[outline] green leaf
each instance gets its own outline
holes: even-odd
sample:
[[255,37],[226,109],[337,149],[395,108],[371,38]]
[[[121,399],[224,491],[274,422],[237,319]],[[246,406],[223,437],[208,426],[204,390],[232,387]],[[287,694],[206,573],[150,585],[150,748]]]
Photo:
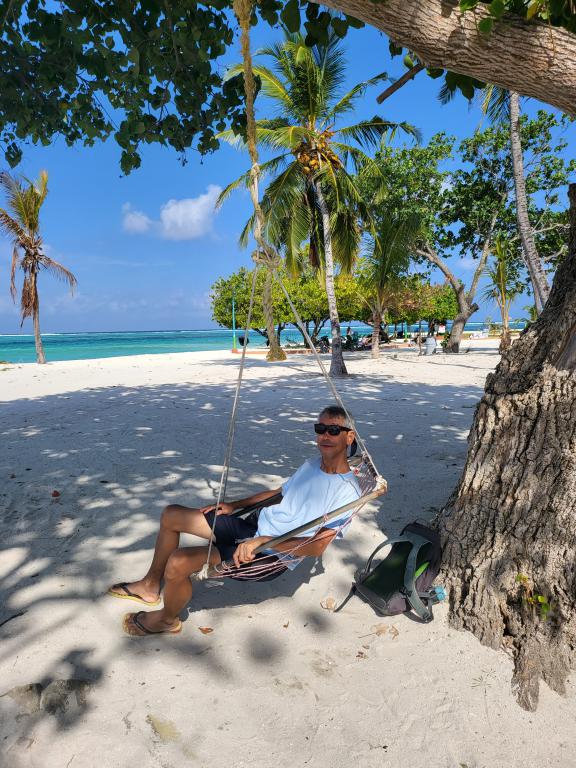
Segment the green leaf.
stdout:
[[341,38],[344,38],[347,32],[348,28],[348,24],[342,19],[336,17],[332,19],[332,27],[336,35]]
[[349,26],[353,28],[360,29],[364,27],[364,22],[352,16],[346,15],[345,16],[346,20]]
[[487,35],[491,33],[493,27],[494,19],[490,17],[488,17],[481,20],[478,24],[478,28],[481,33]]
[[474,9],[477,5],[478,4],[478,0],[460,0],[459,6],[461,11],[464,12]]
[[412,58],[408,53],[404,58],[403,61],[404,65],[409,69],[410,69],[414,66],[414,62]]
[[532,0],[528,5],[527,9],[526,18],[530,20],[537,14],[540,8],[540,0]]
[[489,10],[492,16],[497,19],[501,18],[505,12],[505,5],[504,0],[492,0],[489,6]]
[[286,26],[289,32],[296,33],[300,28],[301,22],[299,4],[298,0],[290,0],[283,9],[280,15],[283,22]]

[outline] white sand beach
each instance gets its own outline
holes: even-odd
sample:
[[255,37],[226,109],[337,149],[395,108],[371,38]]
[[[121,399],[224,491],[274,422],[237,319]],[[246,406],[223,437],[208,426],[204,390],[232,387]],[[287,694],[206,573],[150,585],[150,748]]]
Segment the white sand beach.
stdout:
[[[239,358],[228,353],[190,353],[12,366],[0,371],[1,430],[0,695],[20,686],[72,679],[82,681],[66,712],[52,711],[45,693],[41,710],[27,713],[24,696],[0,696],[0,765],[7,768],[242,767],[373,768],[539,768],[576,766],[576,699],[573,679],[563,699],[543,685],[537,713],[520,710],[510,691],[511,660],[448,626],[446,605],[437,606],[433,623],[423,626],[405,617],[381,618],[356,597],[337,615],[320,607],[325,598],[343,599],[356,571],[377,544],[416,518],[430,519],[453,490],[465,459],[467,433],[486,377],[499,360],[493,341],[477,341],[467,355],[422,357],[409,350],[388,351],[377,362],[362,353],[347,359],[351,376],[338,386],[389,485],[388,495],[357,518],[349,534],[326,550],[321,562],[312,560],[270,584],[227,583],[218,587],[196,586],[181,635],[131,639],[121,632],[121,618],[137,604],[104,596],[110,583],[141,577],[148,566],[161,509],[170,501],[199,506],[215,499]],[[274,365],[252,357],[247,363],[228,497],[279,485],[315,450],[312,422],[331,398],[312,358],[301,356]],[[29,711],[36,707],[33,691],[27,698]]]

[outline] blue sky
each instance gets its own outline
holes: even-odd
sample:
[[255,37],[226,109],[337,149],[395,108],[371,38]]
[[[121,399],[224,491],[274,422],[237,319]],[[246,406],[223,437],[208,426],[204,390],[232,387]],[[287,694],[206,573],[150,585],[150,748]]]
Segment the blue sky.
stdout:
[[[142,168],[123,178],[119,168],[119,149],[112,140],[92,148],[68,148],[62,140],[46,148],[29,147],[17,171],[34,178],[42,168],[49,172],[49,195],[42,212],[42,231],[48,254],[73,271],[79,281],[75,297],[70,297],[64,285],[47,276],[41,275],[41,327],[44,332],[193,329],[212,328],[208,295],[212,281],[250,263],[249,253],[238,248],[237,237],[251,210],[247,193],[235,193],[219,212],[214,214],[213,203],[217,191],[247,169],[247,156],[225,144],[217,153],[201,159],[197,153],[189,153],[188,163],[182,167],[175,152],[157,147],[144,148]],[[368,91],[357,111],[357,119],[378,114],[392,120],[407,120],[422,129],[424,142],[441,129],[460,138],[471,134],[480,122],[479,112],[460,97],[443,107],[436,98],[440,83],[422,74],[379,107],[375,100],[382,86]],[[346,40],[350,85],[384,71],[396,77],[405,71],[400,57],[390,60],[387,38],[373,29],[353,30]],[[12,303],[8,289],[11,246],[5,237],[0,240],[0,333],[20,333],[18,310]],[[254,32],[254,48],[269,43],[280,34],[263,25]],[[455,274],[469,280],[473,266],[465,260],[451,259]],[[498,316],[497,307],[482,305],[474,320]],[[576,148],[576,125],[568,133],[570,156]],[[222,62],[222,68],[240,58],[236,48]],[[523,315],[522,308],[529,300],[521,297],[512,314]],[[22,332],[32,332],[27,320]]]

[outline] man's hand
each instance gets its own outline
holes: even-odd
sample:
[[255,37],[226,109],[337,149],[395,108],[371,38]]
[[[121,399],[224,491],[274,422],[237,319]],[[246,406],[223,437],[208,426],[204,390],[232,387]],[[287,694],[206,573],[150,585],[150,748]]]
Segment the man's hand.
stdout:
[[234,563],[238,568],[243,563],[252,561],[255,557],[254,550],[261,545],[270,541],[273,537],[265,536],[261,536],[259,537],[255,537],[240,543],[234,553],[233,558]]
[[216,505],[211,505],[204,507],[199,510],[204,515],[212,511],[216,510],[216,514],[217,516],[222,514],[229,515],[235,510],[235,506],[233,504],[225,502],[221,502],[217,509],[216,509]]

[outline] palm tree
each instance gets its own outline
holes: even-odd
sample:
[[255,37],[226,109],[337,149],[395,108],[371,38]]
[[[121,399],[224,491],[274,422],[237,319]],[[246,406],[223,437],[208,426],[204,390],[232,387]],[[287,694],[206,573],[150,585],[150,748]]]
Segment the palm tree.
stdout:
[[359,284],[362,298],[369,308],[373,327],[372,346],[372,357],[377,358],[379,354],[379,335],[381,323],[385,318],[386,312],[399,294],[402,288],[398,277],[409,267],[412,248],[418,240],[422,230],[421,219],[414,214],[402,217],[380,216],[377,235],[372,241],[370,254],[366,258],[359,277]]
[[502,321],[502,333],[500,345],[500,352],[506,351],[510,346],[511,342],[509,325],[510,321],[510,306],[514,299],[522,293],[522,286],[518,279],[518,276],[513,266],[513,255],[509,245],[502,236],[496,236],[494,244],[494,262],[486,268],[485,273],[490,281],[482,297],[488,301],[495,301],[500,310]]
[[536,244],[528,213],[528,200],[526,185],[520,126],[520,98],[517,92],[508,91],[493,85],[487,85],[483,93],[482,110],[494,122],[509,124],[511,154],[515,189],[517,222],[524,258],[531,280],[537,312],[541,313],[550,292],[550,288]]
[[[278,106],[278,117],[256,120],[256,139],[259,145],[281,153],[260,166],[262,173],[277,174],[265,190],[261,203],[265,221],[265,234],[268,241],[283,249],[289,270],[293,271],[297,260],[296,255],[302,243],[308,239],[312,266],[323,268],[330,313],[332,340],[331,376],[341,376],[347,373],[342,354],[342,341],[334,287],[335,261],[344,269],[351,268],[359,246],[358,216],[368,215],[355,180],[348,170],[349,163],[358,171],[372,164],[361,148],[377,145],[385,136],[391,136],[399,129],[418,137],[416,129],[406,123],[393,123],[377,116],[349,126],[336,127],[337,120],[352,111],[355,101],[372,85],[388,77],[384,72],[359,84],[340,97],[345,74],[345,63],[341,43],[333,34],[326,45],[307,48],[302,34],[287,34],[283,42],[262,50],[259,54],[272,59],[272,69],[258,64],[252,70],[260,81],[262,93]],[[219,203],[241,185],[249,185],[251,175],[249,171],[230,184],[221,194]],[[224,131],[218,136],[236,146],[244,146],[243,140],[231,131]],[[242,234],[245,243],[254,226],[256,216],[252,216]],[[231,68],[227,77],[237,76],[243,68],[239,65]]]
[[42,171],[37,181],[33,182],[25,178],[19,180],[4,172],[0,173],[0,185],[6,193],[8,211],[0,207],[0,227],[12,239],[13,247],[11,271],[10,291],[14,302],[16,298],[16,272],[19,267],[24,274],[21,296],[21,325],[27,317],[32,317],[33,321],[37,359],[38,364],[46,363],[41,338],[39,318],[38,275],[42,268],[68,283],[72,291],[76,284],[76,277],[63,266],[43,253],[43,243],[39,231],[39,213],[48,191],[48,175],[46,171]]

